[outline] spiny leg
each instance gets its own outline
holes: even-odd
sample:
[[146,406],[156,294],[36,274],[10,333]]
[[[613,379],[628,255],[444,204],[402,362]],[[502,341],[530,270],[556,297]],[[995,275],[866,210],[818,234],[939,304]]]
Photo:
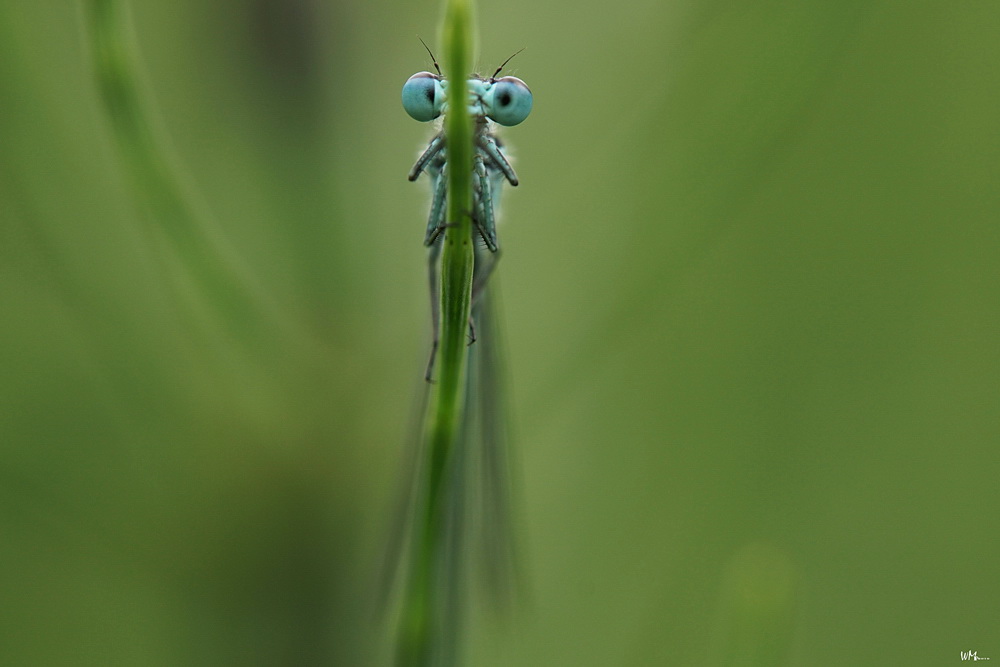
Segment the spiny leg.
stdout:
[[445,140],[443,132],[434,137],[430,142],[427,148],[421,155],[411,169],[408,175],[408,181],[415,181],[420,174],[435,157],[443,150]]
[[424,243],[425,245],[429,246],[433,244],[445,228],[444,220],[446,208],[445,207],[447,197],[446,192],[447,181],[446,174],[446,167],[442,167],[435,176],[432,203],[428,220]]
[[487,170],[485,164],[483,154],[477,151],[474,157],[474,166],[477,177],[477,187],[474,188],[477,202],[478,214],[473,216],[473,222],[491,252],[497,251],[495,223],[492,202],[491,187]]
[[443,244],[443,236],[439,236],[431,243],[428,255],[428,270],[430,293],[433,337],[431,354],[425,372],[425,381],[432,382],[432,374],[439,342],[440,295],[438,293],[438,260]]
[[519,182],[515,172],[501,151],[498,145],[493,138],[488,135],[483,135],[478,138],[478,145],[493,161],[503,173],[512,186],[517,186]]

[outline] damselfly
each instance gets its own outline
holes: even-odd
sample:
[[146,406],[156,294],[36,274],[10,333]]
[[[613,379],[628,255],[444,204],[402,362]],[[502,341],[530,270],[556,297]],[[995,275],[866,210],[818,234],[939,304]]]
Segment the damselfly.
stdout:
[[[517,125],[526,119],[532,108],[532,94],[524,82],[513,76],[497,77],[512,55],[488,78],[473,76],[467,82],[469,97],[468,112],[474,119],[474,173],[469,175],[473,179],[474,210],[470,212],[475,232],[483,243],[475,243],[475,265],[472,290],[472,301],[474,310],[497,261],[499,250],[496,231],[496,214],[502,182],[505,178],[513,187],[519,184],[516,174],[501,150],[502,144],[493,132],[492,123],[507,126]],[[433,197],[424,242],[429,248],[429,276],[434,332],[433,349],[425,377],[430,381],[438,338],[439,302],[437,296],[438,261],[444,232],[449,225],[446,219],[447,183],[447,150],[444,131],[439,131],[409,172],[408,179],[414,182],[423,171],[431,176]],[[404,108],[411,117],[422,122],[433,121],[447,111],[447,82],[431,53],[437,74],[424,71],[411,76],[403,86],[402,99]],[[470,339],[475,341],[475,316],[470,331]]]
[[[488,78],[473,76],[465,82],[468,96],[465,110],[472,118],[471,208],[461,225],[448,218],[449,178],[448,144],[443,127],[435,136],[409,172],[409,181],[426,172],[431,178],[432,200],[424,240],[429,249],[428,267],[434,340],[425,378],[431,381],[439,338],[441,255],[446,236],[470,228],[473,258],[468,350],[461,420],[453,441],[423,443],[413,468],[406,523],[408,527],[389,555],[401,566],[404,552],[409,554],[407,594],[403,607],[398,655],[400,665],[444,665],[455,664],[464,597],[461,586],[467,575],[469,551],[482,550],[485,581],[499,598],[507,597],[513,563],[508,490],[506,449],[495,322],[491,316],[487,285],[500,254],[495,219],[503,180],[517,186],[518,178],[502,151],[502,143],[493,131],[494,124],[514,126],[526,119],[532,107],[532,93],[521,80],[511,76],[498,77],[509,58]],[[428,123],[448,113],[448,83],[431,53],[437,73],[421,72],[410,77],[402,88],[402,103],[409,116]]]

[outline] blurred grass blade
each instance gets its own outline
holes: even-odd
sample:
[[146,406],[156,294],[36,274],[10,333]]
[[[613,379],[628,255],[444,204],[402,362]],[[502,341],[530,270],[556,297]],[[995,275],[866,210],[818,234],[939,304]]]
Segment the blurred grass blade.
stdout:
[[163,146],[159,142],[139,80],[136,54],[129,33],[125,6],[121,0],[88,0],[87,5],[93,63],[102,99],[130,181],[137,200],[142,203],[149,219],[163,235],[199,292],[230,334],[243,339],[259,331],[262,326],[287,323],[287,318],[273,317],[274,304],[268,301],[233,251],[212,226],[198,216],[184,195]]
[[723,583],[717,639],[713,646],[716,654],[712,664],[722,667],[772,667],[789,664],[793,631],[796,577],[792,561],[785,552],[770,544],[755,543],[746,545],[737,552],[729,562]]

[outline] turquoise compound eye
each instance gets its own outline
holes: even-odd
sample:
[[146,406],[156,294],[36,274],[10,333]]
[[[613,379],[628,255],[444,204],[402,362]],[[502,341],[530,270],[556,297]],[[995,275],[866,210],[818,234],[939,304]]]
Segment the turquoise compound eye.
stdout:
[[489,112],[487,114],[491,119],[503,126],[514,126],[525,120],[531,111],[533,101],[531,92],[525,83],[516,77],[506,76],[495,81],[491,88],[488,103]]
[[445,98],[439,77],[429,72],[420,72],[410,77],[404,84],[402,91],[402,103],[405,110],[411,117],[420,122],[427,122],[433,120],[439,116]]

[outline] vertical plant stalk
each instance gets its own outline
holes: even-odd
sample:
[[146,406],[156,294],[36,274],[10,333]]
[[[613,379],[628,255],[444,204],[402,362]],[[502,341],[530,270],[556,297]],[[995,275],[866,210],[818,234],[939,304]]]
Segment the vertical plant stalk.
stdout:
[[423,492],[417,503],[409,587],[403,609],[397,664],[409,666],[441,665],[453,662],[459,630],[455,593],[459,585],[459,559],[455,557],[454,514],[455,489],[452,482],[459,453],[456,446],[461,437],[468,373],[467,352],[474,259],[472,229],[473,120],[468,111],[467,78],[471,67],[473,46],[473,22],[471,0],[446,0],[442,37],[444,75],[448,81],[448,105],[444,122],[448,167],[447,223],[440,266],[440,335],[437,355],[438,381],[433,387],[425,425],[426,468],[421,469]]
[[128,36],[128,24],[123,0],[87,0],[93,64],[101,96],[131,185],[149,218],[163,235],[202,297],[231,334],[243,338],[269,320],[266,312],[272,308],[254,286],[250,274],[240,263],[234,251],[198,216],[184,196],[164,150],[158,141],[149,112],[149,106],[140,86],[134,48]]
[[446,231],[441,263],[440,375],[431,409],[429,433],[432,490],[438,482],[458,434],[464,402],[469,322],[474,259],[472,240],[472,225],[473,121],[468,112],[467,78],[472,48],[470,11],[467,0],[449,0],[444,28],[444,67],[449,82],[448,97],[448,111],[445,121],[446,143],[448,154],[448,224],[452,226]]

